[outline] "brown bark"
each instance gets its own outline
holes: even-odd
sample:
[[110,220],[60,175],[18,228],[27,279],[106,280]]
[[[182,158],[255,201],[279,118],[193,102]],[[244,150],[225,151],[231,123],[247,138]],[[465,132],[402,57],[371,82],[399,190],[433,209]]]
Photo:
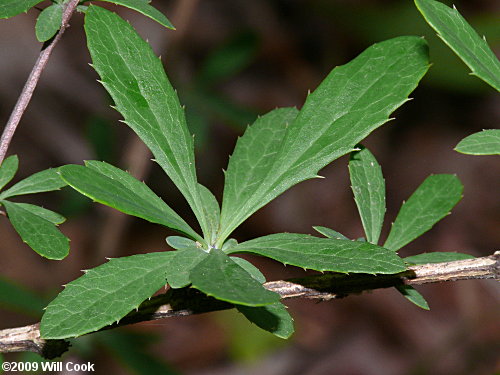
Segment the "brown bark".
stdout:
[[[407,271],[392,275],[379,275],[357,274],[349,275],[333,273],[327,273],[309,276],[301,278],[268,282],[264,284],[266,288],[281,295],[282,299],[301,298],[309,298],[323,300],[329,300],[370,290],[405,285],[418,285],[430,283],[477,279],[500,279],[500,250],[491,256],[450,262],[412,266]],[[110,329],[139,322],[190,315],[232,308],[231,304],[208,297],[194,289],[184,288],[169,291],[144,302],[137,311],[132,312],[117,323],[102,329]],[[38,353],[48,359],[56,358],[66,351],[69,345],[65,340],[45,340],[40,337],[39,322],[29,326],[0,330],[0,352],[13,352],[30,351]]]

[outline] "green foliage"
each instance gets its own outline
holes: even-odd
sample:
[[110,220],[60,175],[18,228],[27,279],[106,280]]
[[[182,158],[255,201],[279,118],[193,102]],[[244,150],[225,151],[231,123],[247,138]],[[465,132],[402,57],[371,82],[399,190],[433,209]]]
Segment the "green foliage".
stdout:
[[473,259],[474,257],[468,254],[453,252],[434,252],[430,253],[422,253],[417,255],[404,258],[404,261],[410,264],[421,264],[436,263],[456,261],[458,260]]
[[384,248],[364,242],[345,240],[339,240],[331,238],[319,238],[303,234],[287,233],[279,233],[258,238],[241,243],[228,251],[229,254],[238,253],[251,253],[268,257],[287,264],[319,271],[331,271],[347,273],[373,273],[388,274],[401,272],[406,269],[403,261],[394,253]]
[[[236,215],[240,210],[255,211],[260,202],[252,199],[262,182],[270,173],[289,125],[297,116],[298,110],[294,108],[281,108],[272,111],[256,120],[252,126],[248,127],[243,136],[238,139],[234,152],[230,159],[225,176],[225,182],[222,212],[221,229],[225,229],[225,215]],[[226,240],[222,234],[221,241]]]
[[429,306],[427,302],[423,296],[415,289],[412,286],[408,285],[401,285],[396,287],[396,288],[406,299],[414,304],[419,307],[425,310],[430,310]]
[[349,238],[348,238],[342,234],[332,229],[326,227],[320,226],[313,226],[313,230],[314,229],[321,234],[328,238],[330,238],[342,240],[349,240]]
[[[49,259],[58,260],[65,258],[69,252],[69,239],[60,232],[56,227],[54,221],[61,220],[53,218],[56,214],[32,205],[22,204],[12,202],[4,200],[0,200],[0,204],[4,206],[7,212],[10,221],[14,228],[25,242],[40,255]],[[52,219],[48,221],[47,217]]]
[[265,277],[260,271],[260,270],[251,263],[248,261],[242,258],[238,257],[231,257],[231,259],[248,273],[256,280],[260,283],[262,284],[266,282],[266,278]]
[[36,36],[40,42],[44,42],[52,38],[57,32],[61,26],[62,21],[63,9],[62,5],[55,3],[48,7],[43,10],[40,14],[37,20],[35,28]]
[[0,199],[7,199],[16,196],[58,190],[67,185],[59,176],[56,169],[48,169],[37,173],[36,173],[22,180],[6,190],[0,193]]
[[5,159],[2,163],[0,167],[0,191],[7,184],[10,182],[15,175],[18,169],[18,159],[17,155],[12,155]]
[[[280,302],[277,302],[266,306],[254,307],[239,305],[235,305],[236,309],[244,315],[248,320],[262,329],[271,333],[278,337],[285,339],[289,338],[293,334],[294,330],[293,319],[288,312],[286,306]],[[245,270],[256,280],[260,283],[264,283],[266,280],[264,275],[254,266],[249,262],[241,258],[235,257],[230,258]]]
[[385,184],[380,165],[368,149],[362,147],[361,150],[351,153],[349,168],[351,183],[355,201],[359,212],[368,242],[377,244],[380,236],[386,209],[385,204]]
[[[313,93],[309,95],[297,118],[287,127],[283,140],[268,172],[260,176],[258,183],[253,185],[251,190],[237,202],[229,204],[224,197],[222,207],[219,243],[223,241],[228,235],[250,215],[292,186],[302,181],[316,177],[319,170],[337,158],[353,150],[355,145],[378,127],[388,121],[388,117],[392,112],[406,101],[408,96],[428,69],[427,48],[425,41],[421,38],[413,37],[399,37],[372,46],[346,65],[335,68]],[[269,138],[262,139],[260,149],[255,150],[256,154],[265,149]],[[264,157],[263,162],[268,162]]]
[[210,246],[214,245],[217,238],[219,228],[220,216],[220,207],[218,201],[208,188],[198,183],[200,197],[202,204],[204,216],[206,219],[207,227],[206,238],[207,242]]
[[17,15],[21,13],[26,12],[33,7],[38,4],[44,0],[2,0],[0,3],[0,19],[5,18],[9,18]]
[[197,246],[196,242],[190,239],[180,236],[170,236],[166,238],[166,240],[167,244],[174,249],[179,250],[196,247]]
[[293,319],[288,312],[286,306],[279,302],[276,303],[259,307],[253,307],[238,305],[236,307],[248,320],[263,329],[273,334],[278,337],[285,339],[289,338],[294,333]]
[[209,254],[197,265],[191,271],[191,278],[192,286],[197,289],[208,295],[227,302],[248,306],[263,306],[277,302],[281,297],[277,294],[267,290],[245,270],[219,249],[211,249]]
[[67,165],[59,168],[62,179],[69,185],[81,193],[97,202],[104,204],[131,215],[139,217],[154,223],[160,224],[183,233],[196,240],[201,240],[200,236],[174,211],[145,184],[137,180],[128,173],[105,162],[87,161],[86,166],[74,165]]
[[457,54],[472,71],[472,73],[499,91],[500,91],[500,62],[488,45],[485,38],[481,38],[477,33],[461,15],[455,8],[450,8],[440,2],[432,0],[414,0],[417,7],[431,27],[437,32],[439,37]]
[[[83,195],[128,214],[174,229],[187,237],[169,236],[166,242],[177,251],[136,255],[111,260],[70,283],[48,306],[41,323],[41,335],[47,339],[75,337],[98,330],[121,319],[167,283],[173,288],[191,287],[217,299],[231,303],[251,322],[281,338],[288,338],[293,332],[293,320],[277,294],[264,288],[265,277],[253,264],[230,254],[252,253],[306,269],[344,273],[390,274],[402,272],[412,263],[465,258],[465,254],[435,253],[402,259],[394,252],[428,230],[448,213],[461,198],[463,187],[454,175],[437,175],[428,177],[402,207],[383,247],[378,245],[385,213],[385,184],[380,165],[368,149],[356,145],[373,131],[388,121],[390,114],[404,103],[429,67],[426,41],[418,37],[399,37],[373,45],[350,62],[334,69],[313,93],[309,94],[302,108],[278,108],[257,119],[237,142],[227,168],[221,206],[213,194],[197,181],[193,138],[188,129],[185,113],[158,57],[128,23],[109,11],[91,4],[86,10],[85,29],[93,65],[127,125],[146,143],[158,163],[184,196],[200,224],[203,238],[149,188],[126,172],[104,162],[88,161],[84,165],[69,165],[37,173],[0,193],[0,199],[14,227],[25,241],[44,257],[61,260],[69,252],[69,241],[55,227],[65,220],[59,214],[37,206],[7,201],[9,197],[58,189],[68,184]],[[240,243],[233,239],[226,240],[240,224],[259,209],[299,182],[317,177],[320,170],[334,160],[350,152],[349,170],[354,197],[366,236],[354,241],[327,227],[314,227],[324,238],[292,233],[277,233]],[[471,33],[458,13],[433,1],[415,0],[427,20],[479,77],[498,88],[498,61],[492,59],[486,44]],[[249,59],[255,43],[237,41],[210,58],[198,80],[205,90],[215,82],[238,71]],[[49,40],[60,28],[62,7],[59,2],[41,12],[36,28],[38,40]],[[166,17],[143,0],[100,0],[129,7],[170,28],[174,28]],[[488,133],[488,137],[466,142],[465,149],[472,153],[492,153],[490,144],[498,141],[497,134]],[[13,155],[0,166],[0,187],[5,186],[17,172],[17,158]],[[0,4],[0,18],[25,11],[38,2],[19,1],[15,4],[8,1],[9,9]],[[401,286],[397,288],[408,300],[427,310],[426,300],[411,287]],[[134,363],[143,363],[145,358],[140,356]],[[227,56],[237,56],[227,64]],[[469,46],[463,40],[473,40]],[[456,149],[463,150],[462,142]]]
[[165,267],[171,259],[173,253],[169,252],[133,255],[129,257],[111,259],[106,263],[88,271],[81,277],[67,285],[64,290],[48,305],[41,321],[40,330],[43,337],[47,339],[53,339],[75,337],[91,332],[118,321],[165,285],[166,276]]
[[383,247],[396,251],[432,228],[436,223],[449,214],[450,210],[462,199],[463,186],[455,175],[451,175],[441,174],[439,175],[431,175],[421,184],[408,200],[402,206],[398,214],[385,243]]
[[114,3],[114,4],[121,5],[134,10],[152,19],[162,25],[170,29],[175,29],[175,28],[163,13],[162,13],[155,8],[148,4],[150,2],[143,0],[98,0],[100,1]]
[[500,129],[488,129],[471,135],[463,139],[459,142],[455,148],[455,150],[461,153],[475,155],[500,155]]
[[184,195],[199,221],[206,238],[209,237],[210,230],[204,212],[196,177],[193,141],[187,127],[183,108],[163,69],[161,62],[154,54],[151,48],[135,31],[132,26],[115,14],[99,7],[91,5],[86,12],[85,26],[88,42],[88,47],[92,57],[94,67],[101,77],[101,82],[113,98],[117,109],[125,117],[125,122],[132,128],[151,150],[157,162]]
[[30,204],[24,203],[15,203],[15,205],[36,215],[46,220],[55,225],[59,225],[66,221],[65,217],[57,213],[42,207]]
[[201,261],[207,257],[207,253],[199,248],[195,247],[191,247],[177,251],[172,253],[169,263],[165,265],[165,269],[167,276],[167,281],[172,288],[183,288],[191,283],[191,270],[198,265]]
[[[68,255],[69,251],[69,239],[60,232],[56,226],[64,222],[65,218],[58,214],[42,207],[24,203],[11,202],[5,199],[20,195],[57,190],[66,185],[62,180],[54,169],[49,169],[44,171],[36,173],[24,179],[5,190],[0,193],[0,206],[4,206],[9,220],[16,231],[25,243],[42,256],[49,259],[58,260],[62,259]],[[11,181],[18,169],[18,160],[17,156],[13,155],[4,160],[0,168],[0,190]]]

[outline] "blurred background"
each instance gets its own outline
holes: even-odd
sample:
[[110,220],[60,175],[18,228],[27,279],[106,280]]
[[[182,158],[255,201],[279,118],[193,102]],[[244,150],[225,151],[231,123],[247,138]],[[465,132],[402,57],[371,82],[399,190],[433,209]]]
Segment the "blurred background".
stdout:
[[[456,173],[465,186],[464,197],[451,214],[429,232],[400,251],[403,257],[426,251],[457,251],[479,256],[493,254],[500,242],[500,165],[498,157],[460,155],[452,149],[466,135],[488,128],[498,128],[500,117],[500,96],[492,88],[468,74],[468,69],[436,36],[417,11],[412,1],[386,0],[156,0],[151,3],[167,15],[178,29],[170,32],[141,14],[103,3],[129,21],[162,57],[167,73],[187,110],[189,125],[196,138],[198,179],[221,199],[224,169],[238,136],[259,115],[280,106],[301,106],[308,90],[313,90],[334,66],[345,64],[373,43],[401,35],[422,35],[429,41],[432,67],[408,102],[393,115],[397,118],[373,133],[364,141],[382,165],[387,187],[387,211],[384,238],[401,205],[430,173]],[[420,310],[390,288],[321,304],[301,299],[286,303],[295,319],[297,333],[285,342],[249,324],[235,310],[147,323],[74,339],[72,349],[62,359],[96,363],[96,373],[131,374],[216,374],[303,375],[489,374],[500,373],[500,290],[496,281],[466,281],[417,288],[429,301],[431,311]],[[76,15],[53,55],[8,152],[20,157],[20,169],[15,181],[41,170],[88,159],[107,160],[144,180],[193,226],[195,221],[184,200],[130,129],[118,122],[120,115],[109,107],[112,102],[96,79],[85,44],[82,13]],[[0,216],[0,329],[38,322],[43,308],[61,289],[61,285],[82,275],[80,270],[98,266],[107,258],[167,249],[168,230],[94,204],[67,188],[60,192],[26,196],[22,201],[36,203],[64,214],[69,220],[59,228],[71,239],[71,254],[63,261],[44,260],[23,244],[6,219]],[[349,185],[346,156],[322,170],[323,179],[307,181],[289,190],[245,222],[233,236],[240,241],[280,231],[313,233],[312,225],[328,226],[354,239],[363,234]],[[0,21],[0,124],[5,124],[40,49],[33,32],[38,10]],[[500,50],[500,2],[492,0],[454,1],[459,10],[499,54]],[[247,257],[272,280],[304,275],[304,271],[255,257]],[[5,355],[6,360],[39,360],[33,355]]]

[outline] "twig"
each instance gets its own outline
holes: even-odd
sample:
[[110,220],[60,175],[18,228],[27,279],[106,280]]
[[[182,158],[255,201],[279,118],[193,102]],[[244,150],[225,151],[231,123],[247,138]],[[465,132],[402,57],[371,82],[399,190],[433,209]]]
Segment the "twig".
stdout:
[[29,103],[42,73],[54,48],[61,38],[64,32],[69,25],[69,21],[77,6],[80,0],[72,0],[66,4],[63,13],[61,27],[59,31],[51,41],[44,45],[22,91],[0,138],[0,164],[3,162],[12,139],[19,123]]
[[[319,274],[297,279],[268,282],[264,284],[266,288],[281,295],[282,299],[301,298],[309,298],[323,300],[330,300],[375,289],[392,287],[404,284],[412,285],[472,279],[500,279],[500,250],[491,256],[451,262],[413,266],[404,272],[392,275],[378,275],[358,274],[348,275],[332,273]],[[110,329],[140,322],[190,315],[233,308],[233,305],[209,297],[191,288],[172,289],[143,303],[138,310],[131,313],[122,319],[119,323],[103,328]],[[64,340],[45,340],[40,338],[39,323],[29,326],[0,330],[0,352],[11,352],[30,351],[38,353],[46,358],[51,359],[59,356],[67,350],[69,344]]]

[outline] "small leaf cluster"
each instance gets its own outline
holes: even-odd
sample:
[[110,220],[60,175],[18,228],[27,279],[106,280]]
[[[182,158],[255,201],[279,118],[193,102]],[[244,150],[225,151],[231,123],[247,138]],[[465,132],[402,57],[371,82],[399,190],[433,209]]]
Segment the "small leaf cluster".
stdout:
[[[192,287],[207,295],[232,304],[254,324],[284,339],[293,334],[293,321],[277,294],[264,288],[265,277],[253,264],[235,255],[247,253],[267,257],[285,264],[323,272],[389,274],[404,272],[410,264],[464,259],[470,256],[454,253],[431,253],[401,259],[397,251],[430,229],[450,212],[462,197],[463,186],[455,175],[430,175],[401,207],[385,242],[380,242],[385,213],[385,183],[381,168],[373,154],[360,144],[369,134],[390,120],[390,115],[405,102],[429,68],[427,44],[421,37],[398,37],[371,46],[347,64],[334,68],[317,88],[307,96],[302,108],[278,108],[258,118],[238,140],[227,166],[221,204],[210,190],[198,182],[193,138],[188,129],[185,113],[159,59],[131,25],[113,13],[95,5],[85,6],[85,30],[93,66],[124,120],[153,153],[155,161],[184,196],[200,226],[194,229],[148,186],[125,171],[102,161],[86,161],[84,165],[68,165],[33,175],[0,194],[0,202],[20,236],[39,253],[52,259],[59,259],[68,254],[56,226],[62,217],[43,208],[5,200],[16,195],[58,189],[66,184],[94,201],[180,233],[165,240],[175,251],[155,252],[114,259],[89,271],[68,285],[48,306],[41,322],[41,335],[48,339],[75,337],[97,330],[118,321],[167,284],[174,289]],[[236,228],[258,210],[296,184],[319,176],[319,170],[345,154],[350,154],[349,171],[354,196],[366,238],[352,240],[330,228],[314,227],[324,238],[298,233],[276,233],[240,243],[230,237]],[[500,64],[487,45],[457,12],[434,0],[415,0],[417,7],[440,36],[472,69],[473,73],[498,90]],[[489,130],[465,139],[457,147],[457,151],[475,154],[499,153],[499,130]],[[57,1],[41,13],[37,23],[37,38],[47,41],[58,31],[65,1]],[[129,7],[142,13],[167,27],[173,27],[165,17],[143,0],[102,0]],[[0,19],[24,12],[42,1],[23,0],[0,5]],[[11,181],[17,169],[17,158],[10,157],[0,167],[0,187]],[[423,308],[429,308],[424,298],[412,287],[397,288],[407,299]]]
[[64,217],[57,213],[42,207],[33,204],[13,202],[10,198],[23,195],[58,190],[67,185],[59,176],[56,169],[50,169],[39,172],[18,182],[6,190],[2,190],[14,177],[18,169],[19,162],[17,155],[12,155],[4,160],[0,166],[0,206],[4,207],[12,225],[22,239],[26,243],[40,255],[49,259],[58,260],[65,258],[69,252],[69,239],[58,230],[57,226],[65,221]]
[[[283,263],[314,270],[348,273],[390,274],[405,271],[406,265],[393,249],[377,246],[371,233],[371,242],[351,241],[345,238],[323,238],[297,233],[278,233],[239,243],[230,238],[231,233],[252,214],[295,184],[318,176],[319,170],[334,160],[356,149],[356,145],[374,130],[389,120],[389,115],[405,102],[429,67],[426,42],[419,37],[400,37],[374,45],[346,65],[335,68],[313,93],[309,94],[301,110],[293,108],[279,108],[257,119],[237,142],[225,173],[225,183],[221,207],[213,194],[197,181],[193,139],[188,130],[184,111],[159,59],[129,24],[113,13],[93,5],[86,10],[85,28],[93,66],[128,126],[142,139],[152,152],[156,161],[185,197],[200,225],[201,234],[192,228],[147,186],[126,172],[104,162],[88,161],[83,165],[67,165],[59,169],[62,179],[76,190],[95,201],[174,230],[183,235],[166,238],[175,251],[144,254],[110,260],[67,285],[64,291],[48,306],[41,323],[41,333],[46,338],[63,338],[77,336],[97,330],[120,319],[167,283],[173,289],[190,286],[212,297],[231,303],[255,324],[285,339],[293,332],[292,319],[277,294],[262,287],[265,278],[257,268],[235,254],[249,253],[267,257]],[[395,231],[398,244],[411,241],[413,233],[405,236]],[[421,231],[433,225],[423,223]]]

